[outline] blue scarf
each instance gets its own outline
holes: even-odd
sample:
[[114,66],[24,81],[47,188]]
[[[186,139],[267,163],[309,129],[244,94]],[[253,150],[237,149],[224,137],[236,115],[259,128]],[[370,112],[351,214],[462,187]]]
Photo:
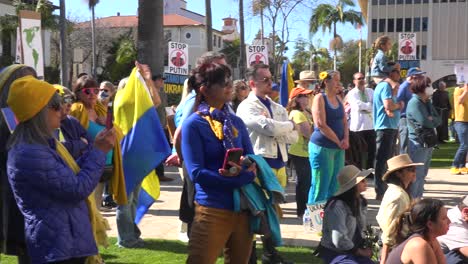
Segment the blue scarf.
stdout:
[[199,105],[197,110],[198,114],[208,121],[212,130],[217,138],[223,142],[223,145],[226,150],[228,149],[235,148],[234,144],[233,139],[237,137],[238,133],[237,129],[233,126],[229,111],[226,103],[221,110],[211,107],[204,101]]

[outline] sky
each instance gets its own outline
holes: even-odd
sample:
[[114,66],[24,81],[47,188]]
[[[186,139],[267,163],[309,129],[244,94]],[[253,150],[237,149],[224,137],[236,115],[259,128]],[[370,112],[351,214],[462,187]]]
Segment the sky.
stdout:
[[[294,42],[299,36],[310,41],[316,46],[328,48],[331,34],[327,33],[323,34],[320,32],[311,37],[308,31],[309,26],[308,22],[312,12],[312,8],[308,7],[303,7],[295,10],[289,17],[290,31],[290,42],[288,45],[289,50],[286,54],[291,60],[294,48]],[[137,15],[138,0],[100,0],[95,9],[96,18],[116,15],[118,11],[122,15]],[[223,23],[222,18],[229,17],[239,18],[238,0],[215,0],[211,1],[212,9],[212,24],[215,29],[221,30]],[[85,0],[65,0],[67,16],[76,21],[88,21],[91,17],[91,13]],[[251,43],[260,28],[260,20],[258,16],[253,17],[251,9],[251,0],[244,0],[245,37],[247,44]],[[359,31],[349,24],[344,26],[340,24],[337,28],[338,34],[340,34],[345,41],[353,39],[359,39]],[[204,15],[205,13],[205,1],[201,0],[186,0],[188,10]],[[265,21],[265,35],[267,35],[272,31]],[[367,35],[367,27],[364,25],[362,33],[364,39]],[[59,5],[59,0],[51,0],[55,5]]]

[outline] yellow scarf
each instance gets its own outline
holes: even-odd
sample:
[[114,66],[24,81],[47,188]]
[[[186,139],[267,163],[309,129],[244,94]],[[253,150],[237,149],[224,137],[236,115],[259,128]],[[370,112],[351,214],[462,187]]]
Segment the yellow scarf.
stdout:
[[[108,245],[106,230],[110,230],[109,224],[106,219],[102,217],[96,206],[94,197],[94,193],[91,193],[86,200],[87,205],[92,229],[94,237],[96,244],[101,246],[108,247],[109,243]],[[56,141],[56,149],[59,155],[72,170],[76,174],[81,170],[73,158],[64,146],[58,141]],[[86,261],[87,264],[96,264],[103,263],[101,256],[99,254],[97,255],[88,257]]]
[[[127,204],[127,198],[123,168],[122,161],[120,145],[121,140],[124,136],[122,132],[118,127],[114,125],[115,130],[116,134],[116,141],[113,150],[113,165],[114,167],[113,174],[110,180],[110,186],[113,197],[117,204],[122,205]],[[89,121],[88,112],[83,103],[77,102],[72,105],[70,114],[74,117],[78,119],[81,125],[87,130],[89,126]],[[105,117],[107,113],[107,110],[105,106],[98,102],[94,109],[97,115],[101,117]]]

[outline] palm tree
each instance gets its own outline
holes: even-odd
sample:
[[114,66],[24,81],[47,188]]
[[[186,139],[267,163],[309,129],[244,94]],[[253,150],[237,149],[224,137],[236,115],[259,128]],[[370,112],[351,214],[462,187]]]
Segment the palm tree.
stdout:
[[320,4],[314,9],[309,23],[310,29],[309,28],[310,33],[315,33],[321,28],[324,33],[328,30],[329,32],[333,31],[333,38],[330,44],[331,47],[334,51],[334,70],[336,70],[336,65],[337,51],[342,45],[342,41],[341,36],[337,34],[336,28],[336,24],[339,23],[345,24],[346,23],[350,23],[354,25],[363,24],[363,19],[361,13],[354,10],[349,10],[345,11],[345,7],[354,7],[355,3],[351,0],[339,0],[336,5],[326,4]]
[[99,2],[99,0],[88,0],[88,6],[91,11],[92,15],[91,24],[91,29],[92,49],[92,75],[95,76],[96,74],[96,48],[95,29],[95,7]]
[[240,34],[240,54],[239,67],[240,77],[244,79],[245,71],[245,60],[246,62],[245,53],[246,51],[245,46],[245,42],[244,15],[243,4],[244,6],[243,0],[239,0],[239,14]]
[[138,60],[141,62],[149,65],[153,73],[162,73],[164,69],[164,53],[165,42],[163,25],[164,1],[158,0],[159,1],[151,0],[139,0],[138,17],[138,33],[137,56]]

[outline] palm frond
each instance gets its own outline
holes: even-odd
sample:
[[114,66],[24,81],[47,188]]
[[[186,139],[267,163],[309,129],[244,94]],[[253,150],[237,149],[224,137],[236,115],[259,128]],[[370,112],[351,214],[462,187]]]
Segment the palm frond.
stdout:
[[99,0],[88,0],[88,5],[90,10],[91,9],[96,6],[99,2]]

